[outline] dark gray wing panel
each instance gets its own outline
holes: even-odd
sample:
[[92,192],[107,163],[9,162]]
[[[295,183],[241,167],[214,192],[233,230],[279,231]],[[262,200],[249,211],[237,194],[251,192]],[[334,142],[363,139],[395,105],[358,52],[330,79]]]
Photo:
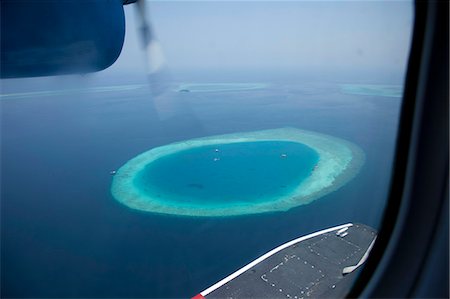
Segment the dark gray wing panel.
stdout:
[[377,233],[372,228],[359,224],[354,224],[342,233],[337,234],[340,230],[326,233],[300,242],[286,248],[257,264],[239,276],[205,296],[207,298],[292,298],[297,299],[304,298],[333,297],[344,296],[351,286],[357,270],[345,275],[342,272],[345,267],[357,265],[369,248]]

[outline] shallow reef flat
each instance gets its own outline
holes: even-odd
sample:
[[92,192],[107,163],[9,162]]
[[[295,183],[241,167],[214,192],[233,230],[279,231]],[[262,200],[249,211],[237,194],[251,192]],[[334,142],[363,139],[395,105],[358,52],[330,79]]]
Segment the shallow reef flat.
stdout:
[[130,85],[122,85],[108,86],[92,87],[86,88],[54,90],[40,91],[35,91],[16,93],[0,94],[0,99],[18,99],[29,98],[44,97],[63,96],[77,94],[97,93],[110,92],[118,92],[134,90],[140,89],[148,86],[144,84],[132,84]]
[[[184,216],[203,217],[220,217],[286,211],[292,208],[310,203],[339,188],[345,184],[358,173],[365,160],[364,152],[356,145],[342,139],[314,132],[291,128],[281,128],[268,130],[213,136],[183,141],[154,148],[141,154],[130,160],[118,170],[113,179],[111,190],[113,197],[121,203],[130,208],[146,212]],[[152,192],[148,192],[140,180],[141,175],[153,162],[181,152],[213,145],[252,143],[263,141],[274,141],[299,143],[308,147],[318,154],[318,158],[313,170],[309,175],[287,192],[269,197],[263,197],[257,201],[246,201],[230,198],[225,201],[215,202],[188,200],[184,201],[174,200],[165,196],[154,196]],[[174,168],[173,175],[181,175]],[[282,155],[279,159],[288,158]]]
[[403,86],[399,85],[384,85],[362,84],[344,84],[340,86],[342,92],[347,94],[362,95],[370,96],[393,97],[398,98],[402,96],[403,90]]
[[267,84],[263,83],[185,83],[179,85],[175,91],[180,92],[192,92],[196,93],[201,92],[215,92],[236,91],[252,90],[261,89],[267,87]]

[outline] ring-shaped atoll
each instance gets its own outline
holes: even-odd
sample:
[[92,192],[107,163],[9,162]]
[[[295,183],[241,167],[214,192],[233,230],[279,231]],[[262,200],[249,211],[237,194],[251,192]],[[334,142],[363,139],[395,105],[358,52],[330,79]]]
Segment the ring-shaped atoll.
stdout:
[[261,89],[267,87],[267,84],[263,83],[184,83],[179,85],[176,89],[177,92],[191,92],[195,93],[214,92],[240,91]]
[[340,85],[342,93],[357,95],[372,96],[389,97],[400,98],[403,93],[403,85],[390,85],[368,84],[343,84]]
[[128,85],[102,86],[94,87],[71,89],[52,90],[42,91],[36,91],[16,93],[0,94],[0,99],[20,99],[41,97],[60,96],[64,96],[76,94],[98,93],[111,92],[123,92],[141,89],[147,86],[146,84],[132,84]]
[[[268,130],[221,135],[188,140],[157,147],[143,153],[131,159],[118,170],[113,178],[111,190],[113,197],[121,203],[130,208],[146,212],[184,216],[205,217],[218,217],[286,211],[292,208],[310,203],[339,188],[356,176],[365,160],[365,154],[358,146],[342,139],[314,132],[291,128],[281,128]],[[285,194],[270,197],[266,197],[256,201],[247,201],[236,198],[231,198],[218,202],[214,202],[190,200],[182,201],[158,195],[148,191],[142,183],[142,174],[154,163],[180,153],[205,147],[217,147],[236,144],[266,142],[285,142],[301,144],[311,149],[318,155],[314,168],[309,174]],[[171,175],[176,176],[184,175],[174,168]],[[288,158],[285,154],[281,154],[280,161],[284,158]]]

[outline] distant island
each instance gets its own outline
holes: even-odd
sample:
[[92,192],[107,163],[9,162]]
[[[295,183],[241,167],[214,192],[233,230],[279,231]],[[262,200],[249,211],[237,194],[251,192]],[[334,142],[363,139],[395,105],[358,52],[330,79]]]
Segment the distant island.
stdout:
[[342,84],[340,86],[343,93],[349,94],[369,96],[391,97],[398,98],[402,97],[403,91],[403,85],[387,85],[365,84]]
[[133,158],[120,168],[113,177],[111,191],[114,198],[129,208],[153,213],[200,217],[220,217],[283,211],[312,202],[344,185],[358,173],[365,160],[364,152],[356,145],[342,139],[314,132],[291,128],[276,129],[214,136],[188,140],[154,148]]
[[218,92],[235,91],[239,91],[261,89],[267,87],[267,84],[261,83],[185,83],[179,85],[174,91],[181,92]]

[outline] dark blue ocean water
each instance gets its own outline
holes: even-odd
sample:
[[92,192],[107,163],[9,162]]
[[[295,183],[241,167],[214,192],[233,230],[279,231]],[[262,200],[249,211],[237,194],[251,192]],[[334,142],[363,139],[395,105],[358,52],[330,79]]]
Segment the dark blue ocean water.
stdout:
[[[360,222],[378,228],[388,191],[399,110],[401,100],[397,98],[343,94],[337,84],[402,84],[401,80],[390,74],[368,74],[352,73],[326,77],[319,74],[279,74],[267,72],[248,74],[239,72],[232,74],[182,74],[175,78],[180,82],[262,82],[271,84],[265,89],[234,92],[202,93],[170,93],[156,98],[148,87],[119,91],[83,93],[75,92],[57,96],[12,97],[1,100],[1,297],[185,297],[192,296],[275,246],[307,233],[348,222]],[[109,172],[119,167],[132,157],[151,148],[192,138],[220,134],[276,128],[286,126],[315,131],[346,139],[359,145],[366,152],[366,162],[359,174],[343,187],[310,204],[284,212],[224,218],[195,218],[155,215],[129,209],[113,199],[110,193],[111,177]],[[61,89],[66,84],[59,79],[42,78],[30,80],[2,80],[2,93]],[[145,83],[145,79],[126,76],[119,78],[102,78],[101,73],[84,79],[79,85],[90,87]]]
[[260,201],[275,200],[279,197],[290,193],[306,178],[310,175],[319,158],[318,153],[308,146],[294,142],[276,141],[261,141],[257,142],[244,142],[225,144],[210,145],[189,149],[165,156],[149,164],[140,174],[135,184],[142,190],[153,198],[161,198],[171,202],[184,204],[188,203],[206,205],[249,204]]

